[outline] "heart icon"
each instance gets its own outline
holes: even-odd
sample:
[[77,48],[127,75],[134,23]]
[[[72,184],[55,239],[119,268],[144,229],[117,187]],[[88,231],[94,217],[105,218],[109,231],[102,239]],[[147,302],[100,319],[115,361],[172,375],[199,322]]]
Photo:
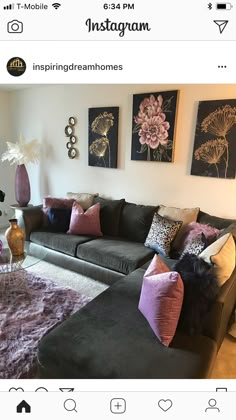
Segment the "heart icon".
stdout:
[[169,410],[172,406],[172,401],[169,399],[162,399],[158,401],[158,406],[165,412]]

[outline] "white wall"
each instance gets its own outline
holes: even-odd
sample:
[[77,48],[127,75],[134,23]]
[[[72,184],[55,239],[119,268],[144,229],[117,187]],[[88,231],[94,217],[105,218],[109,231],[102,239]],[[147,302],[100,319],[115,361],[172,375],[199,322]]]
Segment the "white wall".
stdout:
[[[28,141],[36,137],[42,144],[42,156],[40,164],[28,166],[32,190],[32,202],[36,204],[40,203],[44,195],[65,196],[67,191],[86,192],[98,192],[103,196],[115,198],[124,198],[128,201],[146,204],[161,204],[185,207],[199,206],[203,210],[216,215],[236,218],[236,180],[230,180],[195,176],[191,176],[190,172],[198,102],[200,100],[236,98],[236,85],[127,85],[61,85],[31,87],[27,89],[10,92],[10,116],[12,132],[11,136],[16,141],[21,132]],[[177,89],[180,91],[177,119],[177,125],[174,163],[131,161],[132,94],[137,93],[155,92]],[[88,107],[120,106],[118,157],[118,169],[92,167],[88,166]],[[64,129],[70,116],[75,116],[78,122],[75,128],[75,133],[78,137],[79,158],[72,160],[67,157],[66,140],[64,133]]]
[[[0,189],[6,193],[5,200],[3,203],[0,203],[0,210],[4,213],[0,217],[0,227],[9,225],[8,220],[13,215],[13,211],[8,207],[15,202],[14,195],[14,167],[10,166],[9,163],[4,163],[0,161]],[[6,141],[10,141],[11,121],[10,117],[9,100],[9,93],[0,90],[0,157],[6,150]],[[5,211],[8,214],[4,215]]]

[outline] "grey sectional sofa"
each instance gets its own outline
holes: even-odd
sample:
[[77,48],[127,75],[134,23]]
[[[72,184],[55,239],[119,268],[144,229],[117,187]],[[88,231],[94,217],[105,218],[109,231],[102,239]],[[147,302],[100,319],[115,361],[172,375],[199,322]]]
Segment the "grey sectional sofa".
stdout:
[[[52,232],[42,226],[43,217],[41,209],[30,209],[20,223],[24,224],[32,253],[36,255],[42,247],[48,247],[47,260],[112,285],[108,289],[44,337],[39,344],[38,355],[39,377],[44,378],[106,378],[183,379],[209,378],[217,354],[227,330],[228,323],[236,301],[236,269],[222,287],[217,298],[205,320],[203,333],[190,336],[178,329],[170,346],[166,347],[161,344],[138,309],[138,304],[144,272],[153,255],[153,251],[143,246],[156,206],[140,206],[120,200],[114,207],[120,206],[120,210],[116,215],[114,232],[117,236],[106,235],[109,231],[101,238],[81,237]],[[235,221],[212,216],[200,211],[198,218],[199,223],[206,223],[221,229],[227,229],[235,233]],[[106,227],[114,228],[111,212],[104,211],[103,214]]]
[[133,203],[127,203],[124,199],[118,200],[107,200],[99,197],[94,200],[100,203],[101,209],[101,225],[104,236],[100,237],[71,235],[52,230],[50,226],[44,224],[45,216],[40,206],[30,208],[26,211],[20,213],[18,218],[19,224],[26,230],[26,238],[29,242],[29,249],[32,255],[39,256],[42,254],[42,247],[47,249],[45,260],[58,265],[62,267],[71,269],[81,274],[110,285],[117,280],[130,273],[150,260],[154,256],[154,251],[144,246],[144,242],[149,230],[156,207],[152,206],[137,205]]

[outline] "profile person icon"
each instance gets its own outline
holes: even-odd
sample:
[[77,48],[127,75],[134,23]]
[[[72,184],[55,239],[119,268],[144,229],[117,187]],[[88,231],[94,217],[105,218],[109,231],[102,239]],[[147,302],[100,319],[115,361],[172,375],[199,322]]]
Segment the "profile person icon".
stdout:
[[216,406],[217,402],[215,399],[210,399],[208,402],[208,406],[205,410],[205,412],[209,411],[211,411],[209,410],[214,411],[212,410],[220,412],[220,409]]

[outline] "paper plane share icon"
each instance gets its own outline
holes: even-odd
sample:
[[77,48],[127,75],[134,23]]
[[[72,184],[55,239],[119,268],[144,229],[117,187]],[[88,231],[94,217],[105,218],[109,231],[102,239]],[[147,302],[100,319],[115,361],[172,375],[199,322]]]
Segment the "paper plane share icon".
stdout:
[[224,33],[223,32],[225,28],[228,23],[228,20],[214,20],[214,24],[215,23],[218,25],[220,33]]

